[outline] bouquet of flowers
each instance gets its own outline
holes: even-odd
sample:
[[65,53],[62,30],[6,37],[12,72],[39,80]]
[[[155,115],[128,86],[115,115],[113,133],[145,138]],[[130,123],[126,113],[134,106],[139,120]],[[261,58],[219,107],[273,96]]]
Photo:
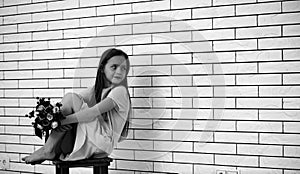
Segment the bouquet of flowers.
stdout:
[[34,110],[29,113],[29,115],[27,114],[24,116],[31,118],[35,118],[34,122],[32,122],[32,124],[35,130],[35,135],[42,139],[42,136],[45,135],[45,142],[49,136],[49,131],[56,128],[61,125],[60,124],[60,120],[64,119],[65,118],[62,114],[61,112],[61,108],[62,104],[58,102],[54,105],[56,106],[51,105],[49,97],[47,101],[45,98],[39,98],[37,97],[38,102]]

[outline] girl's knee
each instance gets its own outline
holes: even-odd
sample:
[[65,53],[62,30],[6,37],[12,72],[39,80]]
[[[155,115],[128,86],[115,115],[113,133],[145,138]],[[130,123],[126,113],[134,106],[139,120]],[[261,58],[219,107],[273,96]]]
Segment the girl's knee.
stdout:
[[65,116],[73,113],[79,111],[83,102],[81,98],[80,98],[78,94],[74,93],[67,93],[67,95],[66,93],[62,99],[61,104],[62,102],[62,107],[61,109],[64,116],[65,114]]

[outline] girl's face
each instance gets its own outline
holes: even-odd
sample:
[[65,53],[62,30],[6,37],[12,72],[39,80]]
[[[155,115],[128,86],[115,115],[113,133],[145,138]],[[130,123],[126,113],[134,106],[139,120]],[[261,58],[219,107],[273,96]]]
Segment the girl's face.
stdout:
[[109,59],[104,68],[104,72],[107,80],[108,80],[108,83],[105,85],[108,87],[111,85],[117,85],[121,83],[125,78],[127,74],[127,63],[125,58],[123,57],[125,56],[114,56]]

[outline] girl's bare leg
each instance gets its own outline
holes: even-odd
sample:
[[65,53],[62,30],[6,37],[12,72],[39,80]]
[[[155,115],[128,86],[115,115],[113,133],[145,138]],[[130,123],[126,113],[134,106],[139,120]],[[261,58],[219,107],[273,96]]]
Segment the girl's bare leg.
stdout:
[[[56,147],[59,146],[63,139],[67,131],[69,131],[72,127],[71,125],[67,125],[55,130],[51,131],[51,133],[47,141],[44,146],[34,152],[29,156],[23,158],[21,159],[27,163],[35,164],[40,163],[41,163],[46,160],[53,160],[60,152],[59,148]],[[82,103],[81,99],[75,94],[69,93],[68,92],[63,98],[61,102],[62,103],[62,107],[61,109],[64,116],[70,115],[71,114],[80,110]]]

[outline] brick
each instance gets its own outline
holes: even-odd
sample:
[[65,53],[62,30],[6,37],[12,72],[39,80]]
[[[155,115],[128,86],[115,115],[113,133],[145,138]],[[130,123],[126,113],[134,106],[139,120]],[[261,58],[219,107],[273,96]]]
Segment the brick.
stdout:
[[61,89],[34,89],[34,96],[43,97],[62,97],[63,95],[63,90]]
[[80,42],[79,39],[70,39],[66,40],[60,40],[48,41],[48,47],[51,49],[66,48],[70,48],[79,47]]
[[299,169],[300,169],[300,161],[299,159],[291,158],[284,158],[266,157],[261,157],[260,160],[260,165],[261,167],[265,167],[282,168]]
[[190,32],[171,32],[169,33],[165,33],[153,34],[152,37],[152,42],[155,43],[172,42],[177,42],[192,41],[192,33]]
[[253,50],[257,49],[258,45],[257,46],[257,41],[253,39],[249,40],[234,40],[218,41],[214,41],[213,48],[214,51],[220,51],[243,50]]
[[118,168],[119,169],[138,170],[141,171],[146,171],[148,172],[153,170],[153,162],[141,161],[134,161],[118,160],[120,161],[116,161]]
[[[117,15],[129,13],[133,12],[131,10],[131,4],[123,4],[121,5],[105,6],[101,6],[96,8],[96,12],[97,16],[103,16],[112,15],[119,14]],[[143,2],[142,4],[144,4]]]
[[19,88],[47,88],[48,86],[48,80],[19,80]]
[[300,74],[283,74],[283,84],[299,84],[300,82]]
[[16,0],[3,0],[3,5],[6,6],[14,5],[25,4],[31,3],[31,1],[29,0],[20,1]]
[[225,155],[215,155],[215,163],[221,165],[226,165],[243,166],[251,166],[258,167],[259,161],[258,157],[254,156],[249,156]]
[[1,71],[6,70],[14,70],[18,68],[18,62],[0,62],[0,69]]
[[210,19],[200,19],[198,20],[185,20],[184,22],[180,21],[172,21],[171,24],[171,31],[178,31],[195,30],[208,29],[212,29],[212,20]]
[[174,98],[153,98],[153,107],[166,108],[188,108],[192,107],[192,99],[190,98],[176,98],[172,97]]
[[1,123],[5,125],[17,125],[18,123],[19,118],[17,117],[10,117],[12,116],[7,117],[1,116],[0,119]]
[[273,156],[282,156],[282,146],[263,145],[252,145],[242,144],[238,144],[237,147],[237,152],[238,154],[251,155],[256,155]]
[[237,4],[241,4],[250,3],[256,2],[256,0],[213,0],[213,4],[214,6],[221,5]]
[[153,79],[153,86],[186,86],[191,85],[192,81],[191,77],[187,76],[171,76],[173,77],[168,76],[166,77],[155,77],[151,78]]
[[194,130],[199,130],[220,131],[235,131],[236,129],[235,122],[233,121],[219,121],[209,120],[205,121],[201,120],[195,120],[194,123]]
[[117,45],[132,44],[136,45],[137,44],[142,44],[149,43],[147,44],[151,43],[151,34],[140,34],[136,35],[129,35],[119,36],[115,36],[115,42]]
[[116,35],[123,35],[132,34],[132,26],[130,25],[118,25],[116,26],[111,26],[97,27],[97,36]]
[[300,143],[300,135],[298,134],[277,134],[261,133],[259,138],[259,142],[261,143],[268,144],[288,145],[299,145]]
[[283,108],[286,109],[299,109],[300,107],[300,99],[298,98],[283,98]]
[[237,86],[236,86],[234,87],[214,87],[214,96],[219,97],[257,97],[258,95],[258,88],[256,87]]
[[141,75],[145,76],[143,75],[169,75],[171,71],[171,67],[169,66],[141,66],[139,67],[133,67],[132,69],[134,73],[133,75],[136,76]]
[[151,22],[151,13],[149,12],[147,13],[139,13],[133,14],[119,15],[115,15],[115,23],[118,24],[127,24],[138,23]]
[[270,86],[266,87],[264,86],[260,86],[259,89],[259,96],[270,97],[295,97],[300,96],[300,90],[299,86]]
[[280,169],[276,169],[260,168],[250,168],[244,167],[246,168],[239,167],[238,169],[244,174],[254,174],[252,173],[259,174],[283,174],[283,171]]
[[236,6],[236,14],[239,15],[259,14],[276,13],[280,13],[281,11],[281,4],[280,2],[276,2],[274,3],[259,3],[255,4],[239,5]]
[[212,74],[212,66],[208,64],[194,64],[192,65],[176,65],[172,66],[172,75],[186,75],[203,74]]
[[128,140],[120,142],[117,144],[118,150],[119,148],[123,149],[127,149],[144,150],[153,150],[154,148],[153,141],[137,140],[132,140],[126,139]]
[[172,162],[172,153],[168,152],[169,151],[165,152],[161,152],[149,151],[135,151],[135,160],[146,160],[150,161],[148,160],[155,161],[163,161]]
[[169,87],[148,87],[146,88],[135,88],[134,91],[134,96],[137,97],[152,97],[150,98],[157,97],[171,97],[171,88]]
[[213,153],[230,154],[234,154],[236,151],[236,145],[232,144],[213,143],[212,143],[194,143],[194,150],[195,152],[208,153]]
[[113,0],[104,0],[99,2],[98,0],[80,0],[79,3],[80,3],[80,7],[94,6],[107,5],[113,4]]
[[170,31],[170,23],[168,22],[158,22],[160,23],[155,23],[139,24],[133,24],[133,33],[149,33],[162,32],[166,32]]
[[69,19],[71,20],[66,20],[50,21],[48,23],[48,29],[50,30],[59,29],[72,28],[79,27],[79,19]]
[[251,73],[256,73],[258,68],[256,63],[237,63],[233,64],[220,64],[214,67],[214,73],[219,74],[234,74]]
[[154,170],[157,171],[165,172],[184,173],[192,173],[193,169],[193,164],[189,164],[175,163],[168,163],[158,162],[154,162]]
[[238,121],[237,124],[237,130],[239,131],[256,132],[282,132],[283,130],[282,123],[280,122],[271,122],[253,121]]
[[284,13],[280,14],[276,14],[264,15],[259,15],[258,18],[258,24],[259,26],[263,25],[267,25],[290,24],[299,23],[300,19],[300,14],[298,13]]
[[174,162],[192,163],[197,163],[208,164],[212,164],[213,162],[213,155],[211,154],[204,154],[188,153],[173,153],[174,157]]
[[64,30],[63,33],[63,37],[66,38],[70,38],[85,37],[91,37],[96,36],[96,28],[82,28],[84,29],[80,29]]
[[54,11],[52,12],[46,12],[36,13],[32,14],[32,21],[42,21],[55,20],[62,19],[63,17],[63,12],[59,11]]
[[17,51],[18,47],[18,44],[16,43],[12,43],[10,44],[0,44],[0,52],[6,52],[13,51]]
[[234,108],[235,106],[235,100],[232,98],[193,98],[193,108]]
[[178,10],[164,11],[152,12],[152,20],[153,22],[158,21],[171,21],[178,20],[191,19],[191,9],[185,9],[183,10]]
[[283,60],[299,60],[300,50],[294,49],[296,50],[290,49],[292,50],[283,50]]
[[191,0],[187,2],[185,2],[178,0],[172,0],[171,3],[171,9],[185,8],[194,7],[200,7],[211,6],[211,1],[209,0],[198,1],[196,0]]
[[10,164],[10,168],[14,168],[13,169],[21,172],[25,172],[34,171],[34,166],[26,165],[26,163],[19,163],[11,162]]
[[[44,173],[55,173],[55,169],[56,170],[54,165],[36,165],[35,168],[35,172]],[[79,169],[80,168],[73,168],[73,170],[76,170],[78,172]],[[84,172],[84,173],[90,171],[90,169],[86,169],[89,170]],[[72,171],[72,167],[71,170],[69,171]],[[79,171],[79,172],[83,172],[81,171]]]
[[157,54],[170,53],[171,51],[171,46],[168,44],[153,44],[149,45],[137,45],[133,47],[133,53],[136,54]]
[[153,123],[153,129],[157,129],[172,130],[192,130],[192,121],[190,120],[154,120]]
[[31,33],[24,33],[20,34],[14,34],[4,35],[3,40],[4,38],[4,42],[16,42],[27,41],[31,41]]
[[[132,6],[132,12],[136,12],[155,11],[166,10],[170,10],[170,1],[168,0],[166,1],[153,1],[141,3],[133,3]],[[121,10],[118,10],[119,15],[120,14],[119,11]],[[130,9],[129,12],[131,12]]]
[[172,97],[212,97],[213,95],[213,89],[210,87],[173,87],[172,90]]
[[62,39],[63,37],[63,31],[59,30],[57,31],[41,32],[34,32],[32,35],[32,40],[43,40],[58,39]]
[[172,53],[182,53],[199,52],[208,52],[213,51],[213,45],[211,41],[198,41],[200,42],[195,42],[177,43],[173,43],[171,49],[172,49]]
[[197,8],[192,10],[193,14],[192,18],[208,18],[219,17],[230,16],[234,16],[234,10],[235,12],[234,6],[222,6],[218,7],[214,7],[202,8]]
[[235,62],[235,53],[233,52],[211,52],[205,53],[206,52],[202,53],[193,53],[193,63],[213,63],[230,62]]
[[234,39],[234,30],[232,29],[220,29],[218,30],[212,30],[194,31],[193,34],[193,41],[210,40],[215,40],[230,39]]
[[300,25],[292,25],[288,26],[283,26],[283,36],[298,36],[300,34],[299,29],[300,31]]
[[69,87],[71,88],[76,87],[80,87],[80,80],[78,79],[50,79],[49,82],[49,88],[59,88],[57,87],[65,88]]
[[132,98],[131,100],[133,108],[134,107],[143,107],[141,108],[146,107],[152,107],[152,99],[150,98]]
[[[18,32],[22,32],[35,31],[47,30],[47,22],[39,22],[35,23],[30,23],[18,24]],[[14,30],[12,29],[11,31],[13,32]],[[12,25],[11,28],[13,27]]]
[[172,118],[177,119],[200,119],[198,120],[205,119],[212,119],[213,115],[213,110],[211,109],[173,109],[172,112]]
[[23,79],[32,78],[32,72],[30,71],[5,71],[4,74],[4,78],[7,79]]
[[282,60],[282,54],[280,50],[273,50],[271,51],[253,51],[237,52],[236,55],[236,60],[239,62],[256,61],[271,61]]
[[[114,37],[93,37],[91,38],[83,38],[79,40],[80,42],[80,47],[84,48],[85,47],[106,46],[114,45],[115,42]],[[85,49],[83,51],[84,54],[86,54]]]
[[258,143],[259,139],[258,133],[250,133],[232,132],[215,132],[214,135],[215,133],[214,139],[215,137],[215,142],[222,142],[239,143]]
[[300,66],[300,62],[295,62],[291,61],[289,62],[275,62],[259,63],[259,72],[262,73],[279,73],[294,72],[298,72],[300,71],[299,66]]
[[8,97],[31,97],[33,96],[33,92],[32,94],[33,91],[30,89],[31,90],[27,89],[16,89],[8,90],[8,89],[3,92],[5,92],[5,96]]
[[18,6],[18,13],[27,13],[46,11],[47,9],[47,3],[39,3],[35,4],[29,4]]
[[273,37],[277,37],[281,36],[281,27],[279,26],[272,27],[274,26],[270,27],[262,27],[240,28],[236,29],[236,38],[256,38]]
[[[0,32],[1,34],[10,33],[16,32],[21,29],[22,29],[22,25],[20,25],[14,24],[16,25],[4,25],[6,26],[1,25],[0,28]],[[19,26],[19,28],[17,27]]]
[[32,135],[34,134],[33,127],[21,126],[6,126],[5,133],[8,134],[27,134]]
[[17,10],[18,7],[17,6],[13,6],[3,7],[1,5],[0,10],[1,8],[0,13],[1,16],[8,15],[13,15],[17,14],[18,8]]
[[[128,77],[127,80],[128,78],[128,82],[129,86],[133,87],[138,86],[151,86],[151,78],[149,77]],[[156,84],[155,86],[157,86]]]
[[294,122],[285,122],[283,126],[284,128],[284,132],[299,133],[300,133],[300,123]]
[[114,149],[114,150],[111,155],[112,158],[126,158],[128,160],[133,160],[134,158],[134,151],[130,150],[126,150]]
[[25,61],[23,62],[19,62],[19,66],[18,64],[19,69],[44,69],[48,68],[48,62],[46,61]]
[[298,48],[300,45],[300,37],[295,37],[291,38],[281,38],[263,39],[259,39],[258,42],[258,48],[261,49],[269,49],[286,48]]
[[242,17],[235,17],[221,18],[217,18],[213,19],[213,28],[234,28],[245,27],[256,26],[257,21],[255,16],[244,16]]
[[235,80],[234,75],[207,75],[203,76],[193,76],[193,85],[205,85],[203,86],[212,85],[233,85],[235,84]]
[[171,131],[157,130],[134,130],[134,137],[135,139],[154,140],[171,140]]
[[0,82],[0,86],[3,88],[17,88],[18,86],[18,81],[14,80],[7,80],[5,81],[1,80]]
[[205,142],[212,142],[213,140],[213,134],[212,132],[196,131],[173,131],[173,136],[172,140],[183,141],[183,142],[187,141],[191,141],[200,142],[198,141]]
[[32,57],[34,60],[43,59],[48,59],[59,58],[63,58],[63,50],[42,50],[40,51],[34,51]]
[[61,69],[57,69],[59,70],[34,70],[33,73],[33,78],[58,78],[63,77],[63,70]]
[[22,51],[38,50],[48,49],[46,48],[48,48],[48,44],[47,41],[39,41],[35,42],[31,42],[19,43],[19,47],[18,49]]
[[193,144],[190,142],[174,142],[170,141],[172,142],[164,141],[155,141],[154,144],[154,150],[161,151],[170,151],[170,152],[174,151],[191,152],[193,151]]
[[73,18],[88,17],[92,16],[96,16],[96,8],[94,7],[90,7],[92,8],[84,8],[78,9],[66,10],[62,12],[63,18],[64,19]]
[[23,15],[19,15],[9,16],[3,18],[3,23],[5,24],[9,24],[22,23],[31,22],[32,18],[31,19],[31,14],[27,14]]
[[237,98],[237,108],[281,108],[282,106],[282,102],[280,98]]
[[153,128],[152,124],[153,125],[152,119],[131,119],[131,127],[134,129],[151,129]]
[[298,11],[300,7],[300,2],[298,1],[290,1],[288,2],[282,2],[282,11],[285,12],[289,12]]
[[250,110],[242,109],[244,110],[236,109],[215,109],[214,112],[214,117],[215,119],[230,120],[258,120],[258,112],[255,110]]
[[97,69],[95,68],[82,68],[80,69],[64,69],[64,76],[62,77],[68,77],[72,78],[77,77],[75,78],[84,77],[89,77],[87,78],[95,77],[96,75]]
[[274,120],[283,121],[281,120],[290,121],[300,121],[300,111],[296,110],[259,110],[259,116],[260,120]]
[[282,79],[280,74],[255,74],[251,75],[237,75],[236,78],[236,84],[239,85],[281,85],[282,81],[280,80]]
[[3,143],[19,143],[19,135],[0,135],[0,142]]
[[300,157],[300,147],[294,146],[285,146],[284,149],[284,156],[295,157]]

